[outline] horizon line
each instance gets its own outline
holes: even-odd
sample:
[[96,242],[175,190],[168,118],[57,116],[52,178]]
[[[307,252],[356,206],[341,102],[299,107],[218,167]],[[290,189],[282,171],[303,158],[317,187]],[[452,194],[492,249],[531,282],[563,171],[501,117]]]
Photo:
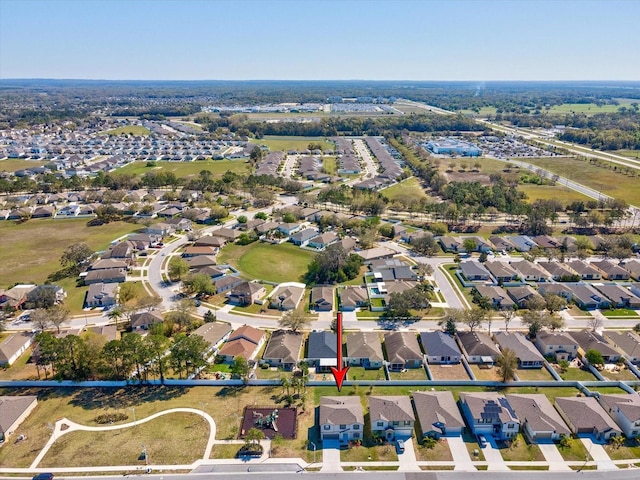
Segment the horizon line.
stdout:
[[530,79],[469,79],[465,80],[459,79],[366,79],[359,78],[341,79],[307,79],[273,78],[233,79],[217,79],[213,78],[201,79],[164,79],[158,78],[150,79],[128,78],[94,78],[38,77],[10,77],[8,78],[0,78],[0,82],[11,81],[89,81],[102,82],[107,81],[124,82],[128,81],[139,82],[461,82],[477,83],[490,82],[548,82],[552,83],[567,82],[614,82],[621,82],[640,83],[640,79]]

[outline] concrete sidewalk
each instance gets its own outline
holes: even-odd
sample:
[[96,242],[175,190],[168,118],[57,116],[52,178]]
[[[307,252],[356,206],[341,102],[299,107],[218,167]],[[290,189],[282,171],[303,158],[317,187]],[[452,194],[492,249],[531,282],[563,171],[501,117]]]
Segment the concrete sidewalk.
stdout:
[[476,471],[477,469],[473,464],[466,446],[462,438],[463,437],[446,437],[455,465],[454,470],[459,471]]

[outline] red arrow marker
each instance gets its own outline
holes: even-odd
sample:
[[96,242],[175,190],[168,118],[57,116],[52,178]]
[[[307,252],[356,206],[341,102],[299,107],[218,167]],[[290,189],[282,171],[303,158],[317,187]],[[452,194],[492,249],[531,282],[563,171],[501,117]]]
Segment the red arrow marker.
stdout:
[[347,372],[350,367],[343,367],[342,352],[342,313],[338,311],[337,316],[337,326],[336,330],[337,338],[337,367],[331,367],[331,371],[336,381],[338,391],[340,391]]

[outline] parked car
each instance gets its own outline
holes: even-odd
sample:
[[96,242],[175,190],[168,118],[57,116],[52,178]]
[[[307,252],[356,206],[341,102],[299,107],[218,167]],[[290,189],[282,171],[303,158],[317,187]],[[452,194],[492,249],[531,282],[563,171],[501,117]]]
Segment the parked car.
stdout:
[[39,473],[31,478],[33,479],[31,480],[53,480],[54,476],[52,473]]
[[480,448],[484,448],[486,447],[488,442],[487,441],[485,436],[481,434],[480,433],[477,437],[478,443],[480,446]]
[[396,442],[396,450],[398,454],[404,453],[405,452],[405,448],[404,441],[399,439]]

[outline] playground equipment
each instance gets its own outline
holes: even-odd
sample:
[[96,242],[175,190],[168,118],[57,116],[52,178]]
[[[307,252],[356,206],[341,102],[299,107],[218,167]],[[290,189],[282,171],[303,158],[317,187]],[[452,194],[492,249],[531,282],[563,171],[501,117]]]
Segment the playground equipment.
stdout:
[[274,409],[269,415],[265,417],[262,413],[253,411],[253,417],[257,419],[254,421],[254,425],[262,429],[267,428],[271,428],[277,432],[278,430],[277,426],[276,421],[278,417],[278,409]]

